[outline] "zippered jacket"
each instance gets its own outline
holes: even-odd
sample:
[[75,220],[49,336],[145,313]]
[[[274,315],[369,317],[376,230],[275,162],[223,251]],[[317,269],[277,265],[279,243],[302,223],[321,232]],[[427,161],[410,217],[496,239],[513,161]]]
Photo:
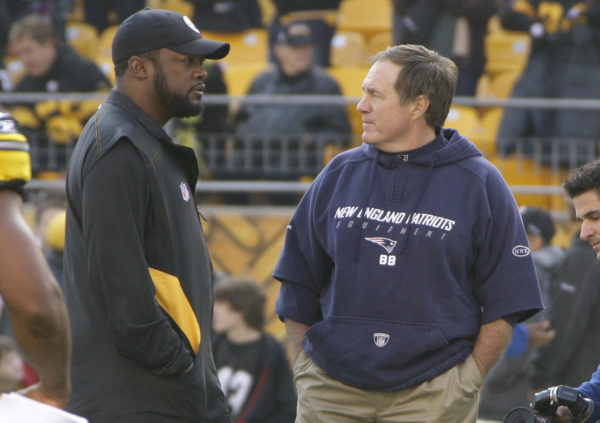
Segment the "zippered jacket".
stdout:
[[195,155],[191,149],[174,144],[162,127],[122,93],[113,90],[108,99],[86,125],[71,158],[67,179],[67,196],[68,200],[65,255],[65,295],[72,323],[73,345],[72,376],[73,392],[68,408],[93,422],[182,422],[228,422],[224,402],[211,354],[210,327],[212,315],[212,273],[210,260],[194,198],[194,190],[198,173]]

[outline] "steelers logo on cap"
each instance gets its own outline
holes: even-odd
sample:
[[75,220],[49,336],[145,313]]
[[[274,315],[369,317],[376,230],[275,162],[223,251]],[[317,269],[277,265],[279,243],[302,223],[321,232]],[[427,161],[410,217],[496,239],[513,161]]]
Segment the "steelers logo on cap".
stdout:
[[183,19],[186,25],[190,28],[197,33],[201,33],[200,32],[192,22],[187,16],[183,16]]

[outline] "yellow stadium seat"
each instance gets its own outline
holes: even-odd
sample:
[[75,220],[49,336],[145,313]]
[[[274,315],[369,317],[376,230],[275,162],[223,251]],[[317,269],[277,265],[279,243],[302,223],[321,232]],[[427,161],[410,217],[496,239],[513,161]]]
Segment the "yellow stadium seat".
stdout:
[[16,106],[11,109],[12,115],[21,127],[27,128],[38,129],[40,126],[40,120],[32,108],[24,106]]
[[65,231],[66,215],[66,211],[58,211],[50,218],[47,224],[45,229],[43,238],[46,245],[54,250],[62,252],[64,250],[65,240]]
[[[234,96],[245,96],[253,80],[261,73],[267,70],[271,65],[267,62],[257,63],[237,64],[233,65],[225,64],[223,71],[223,73],[228,94]],[[229,105],[229,112],[232,116],[236,115],[241,105],[241,101],[231,101]]]
[[459,106],[453,105],[450,109],[444,125],[444,127],[456,129],[464,136],[471,140],[477,135],[479,120],[478,112],[475,108],[468,106]]
[[65,177],[64,173],[59,171],[44,170],[35,173],[35,179],[44,180],[61,180]]
[[487,32],[489,33],[493,33],[500,32],[504,31],[499,16],[495,13],[488,21],[487,28]]
[[388,47],[393,45],[393,36],[391,32],[384,32],[372,36],[369,40],[367,44],[367,54],[369,57],[374,55],[380,51],[384,50]]
[[[495,155],[488,158],[500,171],[509,185],[514,185],[547,186],[552,185],[552,171],[543,165],[537,164],[531,159],[524,157],[511,156],[509,157],[502,157]],[[519,205],[536,206],[542,207],[546,209],[552,209],[553,195],[519,194],[515,194],[515,199]]]
[[[343,95],[351,97],[361,97],[363,93],[362,90],[362,85],[370,66],[365,65],[363,66],[333,66],[327,69],[328,73],[337,81],[340,86]],[[362,133],[362,116],[356,109],[356,103],[347,105],[348,113],[353,133],[358,138]],[[359,142],[356,140],[355,144]]]
[[490,86],[492,94],[496,98],[508,98],[511,96],[513,88],[516,82],[519,78],[522,72],[516,71],[506,71],[498,74],[492,77]]
[[361,33],[348,31],[337,31],[332,38],[331,43],[330,61],[332,66],[357,65],[364,65],[366,62],[366,46],[364,38]]
[[98,41],[97,55],[111,59],[112,55],[112,41],[117,30],[119,26],[117,25],[112,25],[100,33]]
[[263,63],[252,63],[246,64],[226,65],[224,68],[224,76],[228,94],[236,96],[245,96],[251,83],[255,77],[269,68],[269,63],[265,62]]
[[231,46],[230,52],[222,61],[231,65],[235,64],[254,63],[263,63],[268,62],[268,32],[264,29],[250,29],[245,31],[232,33],[225,33],[202,31],[203,37],[210,39],[229,42]]
[[116,80],[114,69],[114,65],[111,58],[105,56],[97,55],[95,58],[95,62],[104,75],[108,78],[112,86],[116,85],[115,84],[115,78]]
[[474,141],[486,157],[492,156],[497,153],[496,144],[497,135],[503,113],[503,107],[493,107],[482,112],[479,122],[479,131],[476,137],[471,141]]
[[346,96],[362,96],[362,84],[370,68],[369,64],[361,66],[333,66],[327,69],[327,71],[339,84],[343,94]]
[[84,0],[74,0],[70,9],[67,15],[67,22],[84,22],[85,20],[84,3],[83,5]]
[[58,115],[49,118],[46,122],[45,129],[52,141],[58,144],[66,144],[77,139],[81,133],[83,128],[81,123],[75,117]]
[[146,6],[155,9],[163,9],[172,10],[180,13],[192,19],[194,12],[194,5],[190,2],[183,0],[146,0]]
[[392,30],[392,0],[342,0],[339,7],[338,16],[337,29],[343,31],[354,31],[362,33],[367,40],[373,35]]
[[258,0],[259,6],[261,10],[262,20],[264,27],[268,27],[272,19],[276,12],[276,7],[272,0]]
[[525,32],[513,31],[501,31],[487,34],[485,38],[486,63],[485,72],[494,75],[502,72],[511,71],[521,72],[527,63],[531,46],[531,40],[529,34]]
[[97,49],[98,37],[97,29],[93,25],[81,22],[76,23],[71,22],[67,23],[65,32],[67,43],[73,47],[79,54],[91,60],[95,58]]
[[493,98],[494,96],[492,92],[491,83],[491,78],[489,74],[483,73],[479,78],[477,82],[476,88],[476,92],[475,96],[478,98]]

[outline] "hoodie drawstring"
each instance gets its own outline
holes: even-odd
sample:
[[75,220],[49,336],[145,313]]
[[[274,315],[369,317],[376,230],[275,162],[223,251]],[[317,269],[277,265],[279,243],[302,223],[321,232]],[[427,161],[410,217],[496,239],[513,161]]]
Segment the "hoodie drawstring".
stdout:
[[353,261],[358,262],[360,254],[361,247],[363,235],[363,228],[365,221],[365,216],[366,208],[369,202],[372,190],[373,190],[377,168],[381,152],[377,149],[375,158],[372,162],[369,177],[369,179],[366,192],[359,210],[361,210],[362,216],[360,223],[359,222],[360,227],[358,231],[357,230],[358,238],[355,242],[356,246],[354,253]]
[[408,240],[412,231],[413,224],[412,223],[413,217],[413,213],[416,211],[421,200],[432,176],[434,167],[437,161],[439,156],[436,155],[431,161],[428,166],[425,181],[416,199],[408,211],[408,216],[410,220],[408,223],[408,229],[405,237],[402,238],[399,244],[398,249],[398,254],[403,254],[407,248]]

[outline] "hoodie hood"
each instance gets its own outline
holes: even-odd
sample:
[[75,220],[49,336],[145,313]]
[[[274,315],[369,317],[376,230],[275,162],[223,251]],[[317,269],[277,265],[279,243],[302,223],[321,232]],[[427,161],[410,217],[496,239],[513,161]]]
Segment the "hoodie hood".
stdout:
[[423,166],[430,166],[433,161],[433,167],[439,167],[451,164],[476,156],[482,156],[482,154],[475,145],[466,138],[453,129],[442,129],[437,137],[431,142],[423,146],[416,149],[404,152],[392,153],[387,153],[380,150],[375,146],[367,144],[361,144],[361,151],[371,159],[376,159],[379,164],[386,168],[393,168],[401,161]]
[[[404,163],[420,166],[427,167],[428,169],[422,189],[415,198],[409,209],[411,214],[417,209],[428,184],[434,169],[461,161],[471,157],[483,155],[473,143],[453,129],[441,129],[439,135],[432,141],[419,148],[403,152],[393,153],[384,152],[372,145],[366,144],[361,145],[362,152],[373,160],[365,194],[361,205],[364,209],[368,205],[375,182],[377,170],[380,166],[386,169],[395,169]],[[357,247],[353,258],[355,262],[359,259],[363,235],[362,230],[356,236]],[[404,237],[399,246],[398,252],[403,253],[407,247],[408,237]]]

